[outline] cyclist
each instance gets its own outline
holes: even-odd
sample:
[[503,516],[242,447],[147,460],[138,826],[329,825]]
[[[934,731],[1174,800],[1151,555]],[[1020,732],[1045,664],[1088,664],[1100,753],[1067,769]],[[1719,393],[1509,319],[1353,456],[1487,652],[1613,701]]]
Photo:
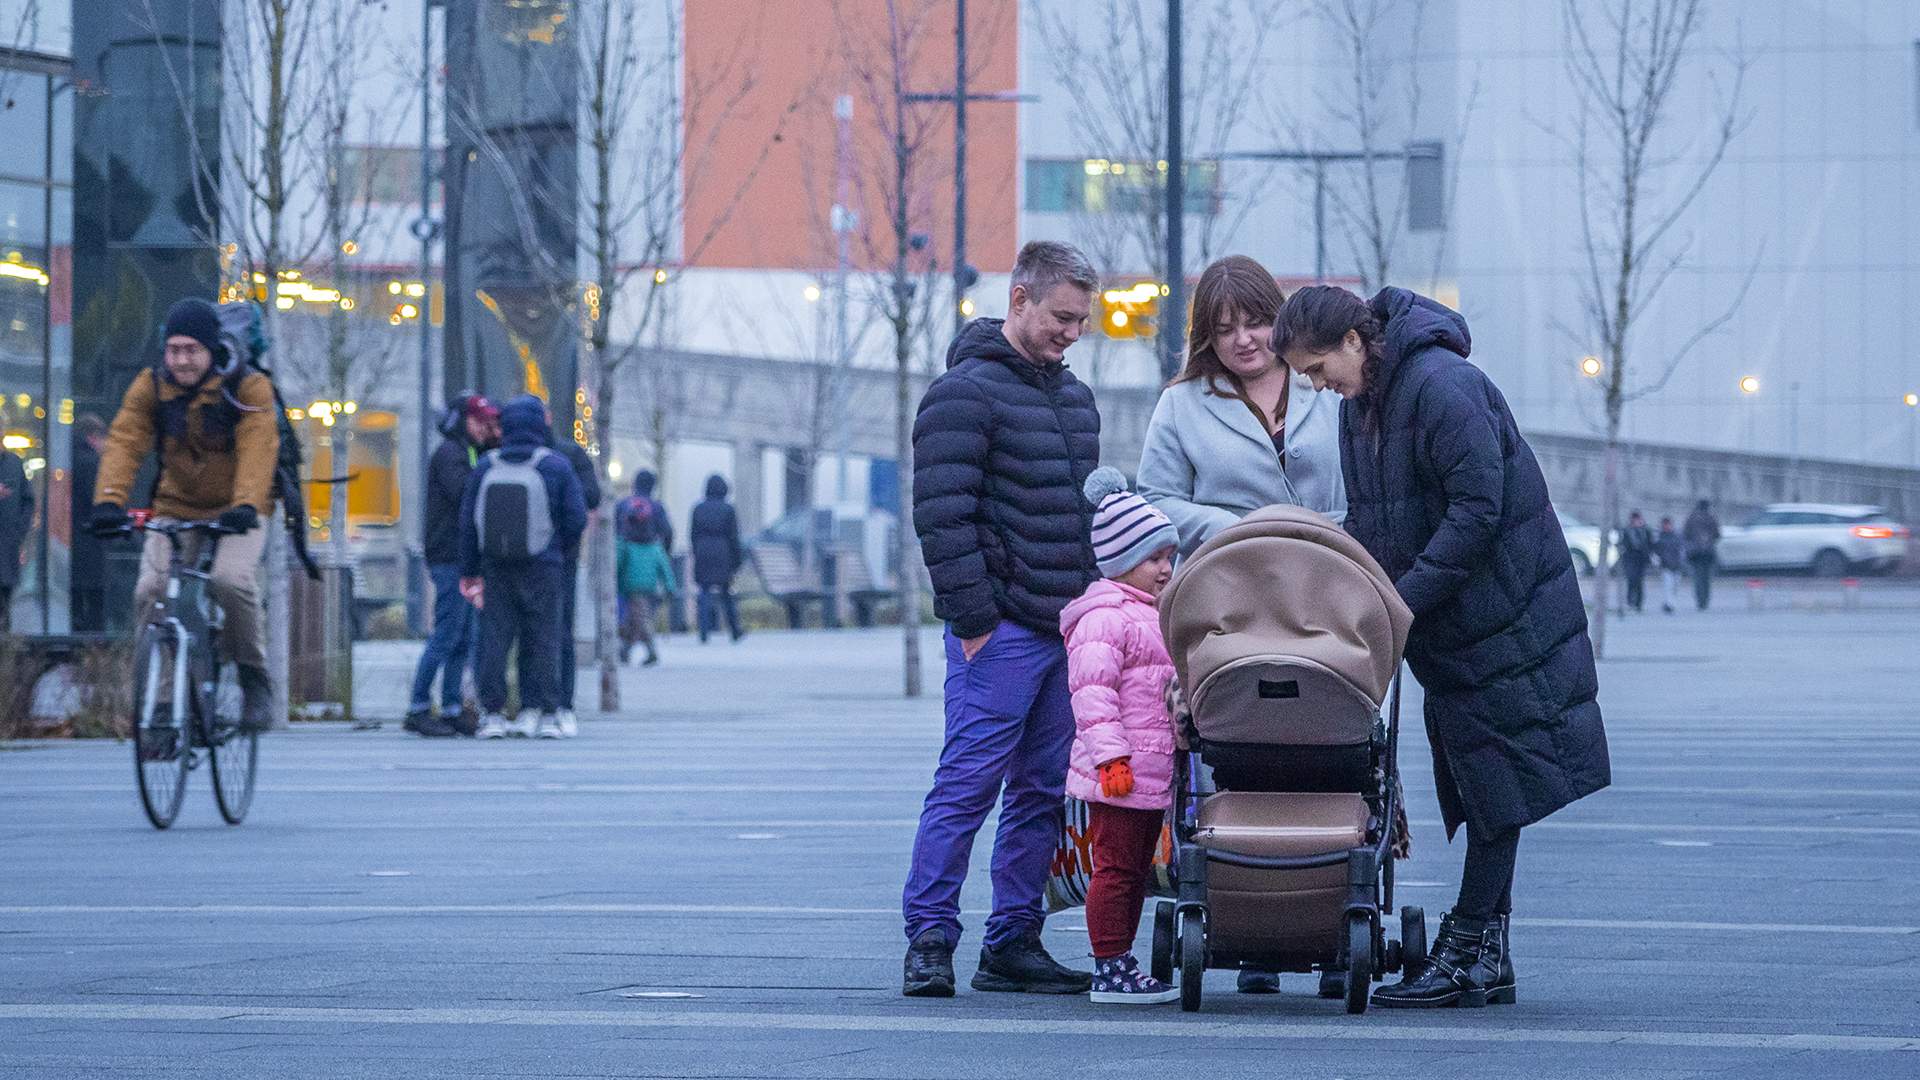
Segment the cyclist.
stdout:
[[[94,532],[109,533],[126,528],[131,487],[146,452],[158,451],[160,470],[151,505],[154,516],[183,521],[217,521],[224,530],[211,570],[210,593],[224,615],[223,649],[236,664],[244,700],[242,726],[256,731],[270,727],[273,689],[266,667],[259,575],[265,543],[262,516],[270,512],[279,438],[272,385],[264,373],[246,368],[221,341],[219,316],[212,303],[190,297],[173,305],[166,317],[163,362],[133,378],[111,425],[100,462],[91,523]],[[141,622],[165,585],[170,553],[169,538],[156,534],[146,537],[135,595],[135,622]],[[189,555],[208,537],[195,535],[181,538]]]

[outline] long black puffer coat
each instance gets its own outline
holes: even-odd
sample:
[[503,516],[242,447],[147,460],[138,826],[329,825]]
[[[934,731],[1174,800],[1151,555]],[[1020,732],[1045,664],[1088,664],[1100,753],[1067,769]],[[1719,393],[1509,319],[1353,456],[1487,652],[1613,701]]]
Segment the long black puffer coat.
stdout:
[[1610,767],[1582,596],[1542,472],[1499,391],[1480,369],[1467,362],[1469,335],[1461,315],[1403,289],[1387,288],[1370,303],[1385,332],[1377,428],[1352,400],[1342,404],[1342,459],[1350,506],[1346,527],[1391,575],[1415,617],[1407,646],[1407,661],[1422,686],[1439,799],[1450,837],[1462,822],[1483,835],[1529,824],[1610,783]]
[[987,634],[1002,618],[1044,634],[1058,635],[1060,610],[1099,577],[1089,539],[1091,510],[1082,493],[1083,482],[1098,464],[1100,421],[1092,392],[1061,364],[1037,366],[1014,350],[997,319],[976,319],[965,326],[949,348],[946,373],[934,381],[920,404],[914,427],[913,517],[935,591],[935,612],[962,639]]
[[692,511],[690,527],[690,543],[695,584],[704,587],[727,587],[745,561],[745,552],[740,535],[736,510],[727,500],[729,488],[724,478],[716,474],[707,479],[704,498]]

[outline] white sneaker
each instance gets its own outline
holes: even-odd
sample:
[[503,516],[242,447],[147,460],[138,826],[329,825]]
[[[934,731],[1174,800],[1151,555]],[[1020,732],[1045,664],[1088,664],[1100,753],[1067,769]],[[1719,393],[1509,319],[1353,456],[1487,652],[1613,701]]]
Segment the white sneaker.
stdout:
[[536,713],[530,709],[523,709],[517,714],[516,719],[506,725],[506,735],[523,738],[533,738],[536,730]]
[[536,731],[535,737],[542,739],[560,739],[564,737],[562,729],[557,714],[550,712],[540,714]]
[[475,733],[476,739],[499,739],[507,736],[507,728],[503,716],[498,713],[487,713],[483,717],[481,722]]
[[578,724],[576,712],[570,709],[563,709],[558,712],[557,720],[560,737],[570,739],[578,736]]

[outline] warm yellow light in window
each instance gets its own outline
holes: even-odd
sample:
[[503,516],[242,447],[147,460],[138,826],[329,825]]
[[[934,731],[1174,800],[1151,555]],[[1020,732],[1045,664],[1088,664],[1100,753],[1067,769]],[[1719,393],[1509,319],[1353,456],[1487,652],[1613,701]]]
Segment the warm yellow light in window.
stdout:
[[420,282],[408,282],[405,288],[406,295],[410,297],[416,298],[425,297],[427,289],[424,283]]
[[31,403],[31,396],[26,393],[18,393],[15,398],[15,405],[23,409],[28,407]]
[[959,306],[961,314],[966,317],[970,317],[974,315],[976,308],[975,302],[968,298],[963,298]]
[[21,451],[30,449],[33,444],[29,435],[15,433],[0,437],[0,447],[14,451]]
[[400,305],[398,312],[403,319],[411,319],[418,316],[419,310],[416,305],[409,303]]
[[39,406],[35,406],[33,412],[36,419],[44,420],[46,417],[46,412],[44,408]]
[[350,297],[342,297],[339,302],[340,308],[344,311],[350,311],[354,310],[356,303],[354,299]]
[[1129,315],[1123,310],[1114,310],[1109,317],[1110,324],[1116,328],[1122,328],[1126,327],[1129,321]]
[[357,402],[351,400],[344,403],[343,410],[347,415],[354,415],[357,411]]
[[359,250],[359,246],[355,240],[348,240],[342,243],[341,248],[343,254],[352,255],[357,254]]
[[306,414],[304,410],[296,407],[287,409],[287,414],[289,419],[295,421],[300,421],[306,419]]
[[399,295],[402,291],[403,287],[401,282],[397,281],[389,281],[388,290],[391,295]]
[[1089,176],[1099,176],[1106,172],[1108,162],[1104,159],[1086,159],[1083,164],[1084,172]]
[[295,304],[295,300],[291,297],[282,296],[275,301],[276,307],[281,310],[290,310]]
[[1111,175],[1119,176],[1125,174],[1126,170],[1126,165],[1121,162],[1112,162],[1109,166],[1109,171]]
[[655,285],[661,285],[665,284],[668,278],[667,272],[664,268],[655,270],[653,278]]

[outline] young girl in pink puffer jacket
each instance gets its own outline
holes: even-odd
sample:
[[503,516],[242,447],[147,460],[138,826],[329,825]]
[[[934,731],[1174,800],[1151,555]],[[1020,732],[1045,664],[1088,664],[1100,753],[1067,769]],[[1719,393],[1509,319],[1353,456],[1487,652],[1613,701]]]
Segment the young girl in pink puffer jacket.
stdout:
[[1177,990],[1141,971],[1131,951],[1164,818],[1171,799],[1175,731],[1165,705],[1165,688],[1174,671],[1160,631],[1155,601],[1169,580],[1179,534],[1168,518],[1127,487],[1123,474],[1103,467],[1088,477],[1084,490],[1095,509],[1091,542],[1103,577],[1062,610],[1061,624],[1068,651],[1068,675],[1076,726],[1066,791],[1089,804],[1089,831],[1093,869],[1086,900],[1086,919],[1097,967],[1092,984],[1092,1000],[1104,1003],[1152,1004],[1173,1000]]

